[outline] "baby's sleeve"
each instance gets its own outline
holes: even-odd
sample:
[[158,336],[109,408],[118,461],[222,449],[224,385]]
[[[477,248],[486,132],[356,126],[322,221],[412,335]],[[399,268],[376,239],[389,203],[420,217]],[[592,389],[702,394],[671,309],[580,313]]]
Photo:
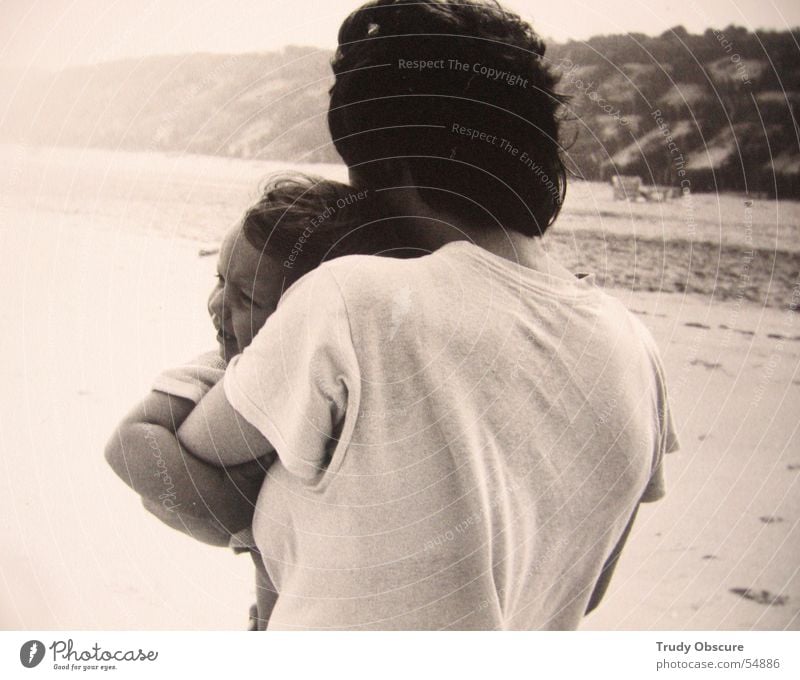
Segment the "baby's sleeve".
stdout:
[[360,373],[350,334],[350,322],[343,297],[335,276],[323,266],[302,278],[283,297],[277,309],[242,354],[232,360],[224,378],[224,390],[230,405],[271,443],[284,467],[301,478],[312,479],[323,472],[336,446],[346,446],[351,435],[358,409],[360,390]]
[[152,390],[198,403],[202,398],[224,375],[226,364],[217,351],[209,351],[198,356],[186,364],[178,367],[165,370],[155,380],[152,386]]

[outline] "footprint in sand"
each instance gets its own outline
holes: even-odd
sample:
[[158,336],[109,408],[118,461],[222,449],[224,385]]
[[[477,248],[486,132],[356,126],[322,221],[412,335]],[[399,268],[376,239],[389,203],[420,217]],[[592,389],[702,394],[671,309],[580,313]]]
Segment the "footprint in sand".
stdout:
[[758,590],[746,588],[731,588],[730,592],[748,600],[767,606],[784,606],[788,601],[789,597],[785,595],[776,595],[766,590]]
[[720,324],[718,328],[725,330],[730,330],[737,333],[748,336],[754,336],[756,332],[748,330],[732,328],[724,324]]
[[766,338],[781,340],[800,341],[800,336],[788,336],[778,333],[769,333]]
[[700,359],[693,359],[690,363],[695,366],[697,365],[702,366],[710,370],[714,370],[717,369],[722,368],[722,364],[718,362],[710,362]]

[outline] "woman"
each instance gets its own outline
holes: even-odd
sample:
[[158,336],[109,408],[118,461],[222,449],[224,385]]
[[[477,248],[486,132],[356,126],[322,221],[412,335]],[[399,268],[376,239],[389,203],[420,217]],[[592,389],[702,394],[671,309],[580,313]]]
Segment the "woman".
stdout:
[[663,495],[662,456],[677,446],[670,420],[661,365],[651,336],[622,305],[595,287],[590,277],[577,278],[548,256],[540,240],[560,209],[567,180],[559,157],[556,80],[546,64],[542,40],[516,16],[489,3],[386,1],[367,4],[347,18],[340,31],[328,122],[335,145],[350,168],[352,184],[383,196],[387,223],[409,243],[431,254],[411,260],[353,256],[324,265],[293,286],[262,330],[183,425],[178,435],[191,453],[216,464],[240,464],[275,449],[278,458],[259,494],[253,532],[279,594],[269,628],[488,629],[572,629],[599,599],[639,503]]

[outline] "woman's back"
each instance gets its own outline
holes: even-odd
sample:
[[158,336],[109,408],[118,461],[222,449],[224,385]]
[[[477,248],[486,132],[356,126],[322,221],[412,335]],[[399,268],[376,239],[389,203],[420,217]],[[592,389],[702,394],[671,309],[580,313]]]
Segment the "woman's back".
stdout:
[[[281,597],[269,623],[272,628],[480,628],[576,628],[600,572],[641,498],[654,499],[661,493],[660,455],[672,444],[662,378],[652,340],[636,319],[589,281],[556,279],[521,267],[461,240],[417,261],[347,256],[304,278],[258,337],[246,371],[233,370],[228,391],[235,408],[245,394],[271,421],[281,462],[271,469],[256,512],[255,535]],[[261,377],[283,372],[289,377],[279,393],[292,407],[272,406],[251,376],[262,366]]]

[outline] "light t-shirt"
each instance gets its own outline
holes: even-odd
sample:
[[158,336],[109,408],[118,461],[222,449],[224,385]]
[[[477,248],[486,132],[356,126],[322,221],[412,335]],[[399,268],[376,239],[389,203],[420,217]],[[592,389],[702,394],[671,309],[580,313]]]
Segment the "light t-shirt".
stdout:
[[578,626],[601,570],[640,500],[654,501],[663,495],[662,456],[677,448],[660,361],[651,335],[631,313],[587,279],[562,280],[519,266],[462,240],[414,261],[351,255],[324,265],[296,283],[244,353],[232,361],[223,382],[230,404],[274,445],[278,454],[261,491],[254,521],[255,538],[279,595],[269,628],[337,629],[573,629]]

